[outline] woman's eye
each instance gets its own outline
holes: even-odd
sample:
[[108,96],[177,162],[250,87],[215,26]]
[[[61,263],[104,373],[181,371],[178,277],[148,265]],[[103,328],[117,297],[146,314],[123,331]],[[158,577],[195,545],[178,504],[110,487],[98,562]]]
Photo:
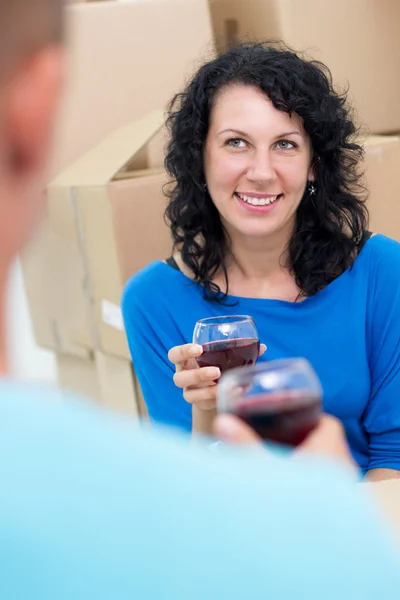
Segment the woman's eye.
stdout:
[[233,148],[243,148],[247,146],[246,142],[243,140],[239,138],[234,138],[227,140],[226,144]]
[[295,143],[288,140],[281,140],[277,142],[277,146],[281,149],[286,150],[290,150],[296,148],[296,144]]

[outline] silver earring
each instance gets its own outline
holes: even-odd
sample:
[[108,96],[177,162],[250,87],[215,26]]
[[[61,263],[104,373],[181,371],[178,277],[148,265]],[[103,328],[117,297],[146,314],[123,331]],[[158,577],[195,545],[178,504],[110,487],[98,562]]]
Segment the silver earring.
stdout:
[[314,196],[316,193],[316,187],[313,181],[309,181],[308,183],[307,190],[310,196]]
[[203,187],[205,191],[206,189],[207,191],[207,184],[205,183]]

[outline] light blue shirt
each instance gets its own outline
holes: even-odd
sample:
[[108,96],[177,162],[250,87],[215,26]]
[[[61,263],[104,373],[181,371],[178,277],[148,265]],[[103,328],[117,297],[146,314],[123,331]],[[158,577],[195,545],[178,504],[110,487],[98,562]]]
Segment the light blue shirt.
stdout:
[[400,572],[398,558],[362,485],[354,483],[349,475],[333,464],[313,461],[301,462],[272,457],[261,451],[226,450],[215,455],[166,433],[145,433],[133,425],[80,401],[36,388],[0,383],[0,599],[5,600],[104,600],[247,600],[263,598],[274,600],[388,600],[400,597]]

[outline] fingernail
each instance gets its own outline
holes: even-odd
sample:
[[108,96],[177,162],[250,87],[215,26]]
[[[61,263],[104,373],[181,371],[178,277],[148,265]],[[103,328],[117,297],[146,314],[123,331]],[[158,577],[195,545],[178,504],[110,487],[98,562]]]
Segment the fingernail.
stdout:
[[202,354],[203,350],[202,346],[198,344],[196,344],[192,346],[189,351],[189,354],[193,356],[198,356]]
[[219,379],[221,375],[220,369],[219,368],[211,367],[206,369],[206,376],[211,378],[214,379]]

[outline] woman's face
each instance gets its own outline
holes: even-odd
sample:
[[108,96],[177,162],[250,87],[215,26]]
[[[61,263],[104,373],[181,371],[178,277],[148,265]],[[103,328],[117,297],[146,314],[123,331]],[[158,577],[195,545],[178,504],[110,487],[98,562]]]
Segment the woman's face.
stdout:
[[302,119],[296,115],[291,116],[275,108],[270,100],[255,87],[242,85],[233,85],[222,90],[217,97],[210,116],[210,125],[206,140],[204,156],[205,177],[209,193],[229,234],[240,233],[247,236],[266,236],[285,229],[291,230],[294,224],[296,211],[304,193],[308,180],[313,180],[311,143],[302,126]]

